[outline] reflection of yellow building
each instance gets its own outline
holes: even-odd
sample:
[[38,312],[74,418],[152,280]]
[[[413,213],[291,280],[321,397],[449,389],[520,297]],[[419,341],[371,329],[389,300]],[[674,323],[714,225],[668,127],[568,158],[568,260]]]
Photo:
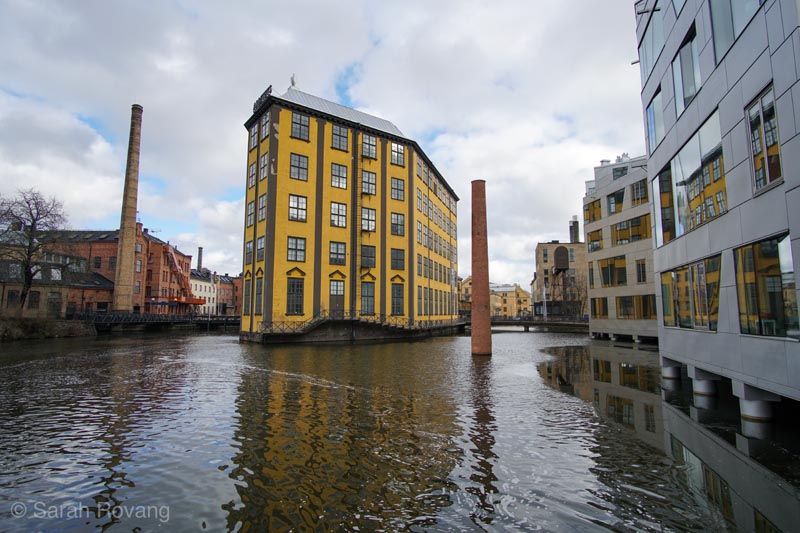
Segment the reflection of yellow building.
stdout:
[[249,133],[245,203],[243,307],[242,330],[249,333],[273,331],[277,324],[303,323],[317,317],[353,317],[418,325],[457,317],[456,273],[457,269],[456,223],[456,195],[415,141],[406,138],[392,123],[291,88],[279,98],[266,91],[254,106],[254,113],[245,124]]
[[[454,415],[456,408],[448,397],[430,398],[434,391],[447,389],[433,374],[414,383],[405,382],[402,395],[395,392],[397,344],[353,348],[348,352],[319,346],[276,348],[271,352],[271,366],[286,372],[264,372],[263,357],[256,349],[243,355],[250,363],[241,378],[236,405],[235,441],[239,444],[228,472],[241,501],[226,508],[229,529],[247,531],[314,531],[328,529],[332,523],[342,530],[392,529],[404,516],[433,516],[452,502],[446,494],[447,478],[461,455],[450,450],[461,429]],[[348,376],[351,386],[335,383],[344,368],[360,368]],[[420,493],[441,491],[439,497],[417,498]]]
[[691,230],[725,213],[727,209],[727,203],[724,166],[721,148],[719,148],[703,161],[701,168],[691,176],[686,185],[687,195],[689,201],[688,210],[689,222],[687,230]]

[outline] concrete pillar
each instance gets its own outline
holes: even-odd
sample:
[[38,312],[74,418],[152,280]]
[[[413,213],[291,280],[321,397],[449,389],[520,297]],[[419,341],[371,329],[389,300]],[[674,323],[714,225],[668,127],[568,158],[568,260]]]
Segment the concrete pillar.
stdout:
[[491,355],[492,351],[488,251],[486,203],[485,180],[472,180],[472,294],[471,327],[472,355]]
[[740,415],[743,420],[760,421],[768,421],[773,418],[772,409],[773,403],[780,401],[780,396],[770,392],[751,386],[735,379],[732,383],[732,388],[733,394],[739,398],[740,408]]
[[131,120],[125,179],[119,232],[114,292],[112,308],[114,312],[133,312],[134,265],[135,257],[139,164],[141,133],[141,125],[143,110],[142,106],[138,104],[132,104]]

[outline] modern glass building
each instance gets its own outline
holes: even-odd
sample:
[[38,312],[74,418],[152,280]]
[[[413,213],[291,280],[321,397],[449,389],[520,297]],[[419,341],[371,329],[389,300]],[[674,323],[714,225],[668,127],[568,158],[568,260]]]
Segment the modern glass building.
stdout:
[[657,278],[658,331],[663,375],[675,378],[685,365],[696,396],[712,397],[719,386],[730,387],[739,402],[742,420],[770,420],[780,402],[800,401],[800,329],[798,325],[796,263],[800,262],[800,136],[800,110],[798,1],[792,0],[641,0],[635,3],[648,156],[647,169],[653,208],[654,265]]

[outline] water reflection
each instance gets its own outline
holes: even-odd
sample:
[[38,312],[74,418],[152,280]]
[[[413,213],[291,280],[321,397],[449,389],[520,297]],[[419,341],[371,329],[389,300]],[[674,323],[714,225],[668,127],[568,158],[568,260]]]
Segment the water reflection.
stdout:
[[[687,378],[664,380],[663,397],[670,401],[662,401],[658,354],[651,349],[641,349],[635,346],[594,343],[588,346],[555,348],[548,351],[557,357],[537,365],[538,372],[552,388],[576,396],[592,404],[601,416],[616,423],[621,430],[633,432],[642,441],[664,452],[676,462],[672,474],[683,484],[694,505],[706,510],[719,527],[745,531],[791,531],[800,521],[800,491],[778,475],[746,455],[741,450],[769,448],[769,441],[746,438],[740,433],[736,442],[731,443],[724,438],[730,432],[720,431],[720,424],[729,425],[739,420],[735,405],[723,389],[716,399],[692,398]],[[607,476],[606,484],[612,487],[617,476]],[[608,447],[599,447],[598,452],[602,455],[608,453]]]
[[403,529],[412,523],[424,526],[442,506],[449,505],[447,476],[458,458],[449,442],[456,430],[450,402],[432,402],[420,397],[418,390],[407,390],[399,394],[378,385],[370,368],[380,361],[362,359],[364,367],[359,381],[341,382],[319,377],[338,373],[335,367],[352,363],[333,350],[301,347],[277,351],[266,360],[262,351],[254,350],[248,355],[249,367],[241,376],[236,407],[238,422],[234,438],[239,448],[228,469],[240,499],[225,506],[229,530],[341,530]]
[[[753,452],[760,441],[721,438],[714,410],[697,408],[676,379],[669,391],[657,379],[657,353],[593,343],[589,348],[573,346],[587,341],[584,336],[510,332],[494,337],[492,358],[472,358],[468,338],[441,338],[415,343],[345,346],[250,346],[226,336],[120,338],[25,344],[0,355],[0,530],[210,530],[254,531],[307,530],[515,531],[612,529],[617,531],[706,530],[774,526],[786,530],[800,522],[796,492],[740,451],[746,446]],[[67,519],[57,516],[12,517],[9,506],[17,502],[90,506],[88,515]],[[140,517],[101,512],[108,508],[132,511],[143,506],[166,506],[167,514]],[[660,399],[667,393],[679,400],[675,406]],[[548,355],[544,347],[562,345]]]
[[472,423],[469,429],[469,438],[472,445],[469,451],[473,454],[474,461],[470,480],[478,484],[466,487],[467,491],[477,497],[478,502],[470,516],[475,523],[491,524],[495,509],[492,497],[499,491],[495,485],[498,480],[493,471],[498,456],[494,452],[495,440],[494,433],[497,429],[494,416],[492,402],[492,386],[491,379],[492,363],[491,358],[484,356],[472,356],[470,371],[471,385],[470,404],[473,410]]

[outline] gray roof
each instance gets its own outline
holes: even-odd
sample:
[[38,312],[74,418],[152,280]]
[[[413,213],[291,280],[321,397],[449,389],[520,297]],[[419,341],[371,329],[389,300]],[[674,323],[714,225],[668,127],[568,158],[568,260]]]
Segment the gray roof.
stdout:
[[330,115],[396,136],[405,138],[405,135],[392,122],[324,99],[298,90],[294,87],[290,87],[287,92],[280,96],[280,99],[322,112],[323,113]]

